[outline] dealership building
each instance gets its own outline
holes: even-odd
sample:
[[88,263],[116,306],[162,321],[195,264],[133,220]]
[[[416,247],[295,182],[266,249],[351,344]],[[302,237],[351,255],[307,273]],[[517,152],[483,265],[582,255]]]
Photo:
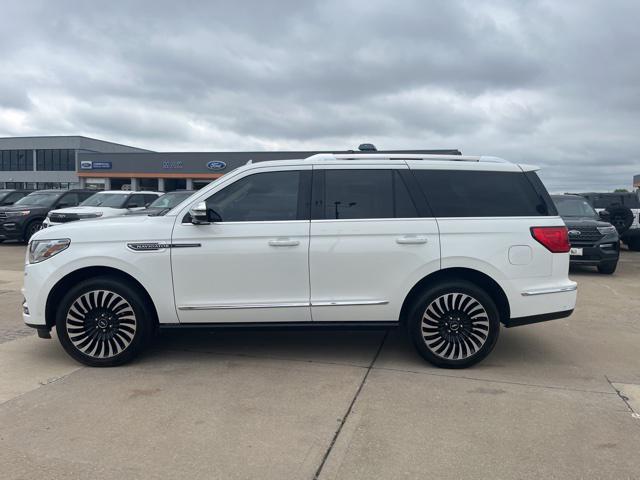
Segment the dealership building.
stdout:
[[[121,190],[146,190],[169,191],[180,189],[199,189],[216,178],[248,162],[305,158],[317,153],[348,153],[348,151],[278,151],[243,152],[157,152],[80,136],[59,137],[24,137],[0,138],[0,188],[33,189],[56,188],[87,188]],[[461,155],[458,149],[444,150],[394,150],[393,153],[407,153],[426,154],[431,153]]]
[[94,153],[116,154],[137,152],[142,153],[150,151],[142,149],[81,136],[49,136],[45,137],[22,137],[0,138],[0,189],[45,189],[52,188],[59,189],[76,188],[82,184],[78,173],[79,159],[83,154]]

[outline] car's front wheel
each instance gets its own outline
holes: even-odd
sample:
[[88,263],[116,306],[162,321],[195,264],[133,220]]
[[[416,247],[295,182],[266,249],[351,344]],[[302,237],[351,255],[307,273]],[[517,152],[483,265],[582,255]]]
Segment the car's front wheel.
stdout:
[[149,336],[152,324],[152,318],[150,308],[134,284],[122,279],[107,276],[92,278],[81,282],[72,288],[64,297],[58,307],[56,318],[56,331],[61,344],[68,354],[78,361],[89,366],[103,367],[120,365],[129,361],[140,352]]
[[494,302],[486,292],[472,283],[461,280],[445,282],[427,289],[414,304],[408,319],[409,334],[418,352],[429,362],[439,367],[450,368],[465,368],[477,363],[486,357],[494,347],[498,337],[500,328],[499,314]]
[[30,222],[26,227],[24,233],[24,241],[27,242],[29,241],[31,237],[41,229],[42,229],[42,222],[37,220]]

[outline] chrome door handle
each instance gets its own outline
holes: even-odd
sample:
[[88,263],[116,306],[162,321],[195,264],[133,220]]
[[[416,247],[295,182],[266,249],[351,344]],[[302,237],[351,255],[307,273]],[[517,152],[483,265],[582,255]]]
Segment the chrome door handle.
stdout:
[[423,236],[404,236],[396,239],[397,244],[424,244],[428,241],[427,237]]
[[294,240],[283,238],[285,239],[275,239],[269,240],[268,244],[271,246],[277,247],[286,246],[295,246],[299,245],[300,242],[298,240]]

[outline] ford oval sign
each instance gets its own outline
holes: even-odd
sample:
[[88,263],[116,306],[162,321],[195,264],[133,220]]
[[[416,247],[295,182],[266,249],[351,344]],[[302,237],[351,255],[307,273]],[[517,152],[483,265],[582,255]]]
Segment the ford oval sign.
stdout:
[[211,170],[221,170],[225,168],[226,167],[226,163],[221,161],[211,161],[207,163],[207,168]]

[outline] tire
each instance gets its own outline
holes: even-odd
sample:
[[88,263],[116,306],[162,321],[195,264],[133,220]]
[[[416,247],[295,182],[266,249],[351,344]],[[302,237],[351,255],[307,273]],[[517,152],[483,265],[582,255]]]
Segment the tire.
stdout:
[[447,368],[466,368],[483,360],[493,349],[499,336],[500,322],[499,314],[494,302],[486,292],[474,284],[464,280],[450,280],[427,289],[416,301],[409,314],[407,327],[412,341],[418,352],[429,362],[438,367]]
[[30,238],[38,231],[42,228],[42,221],[36,220],[31,222],[26,226],[24,235],[24,239],[25,243],[29,242]]
[[121,365],[130,361],[143,349],[152,332],[153,312],[136,286],[127,281],[116,277],[104,276],[91,278],[75,285],[63,298],[56,313],[56,331],[60,342],[68,354],[79,362],[92,367],[107,367]]
[[598,272],[602,274],[612,274],[616,271],[617,265],[618,261],[614,262],[602,263],[597,266]]
[[609,214],[609,221],[617,230],[619,235],[621,235],[629,229],[633,223],[634,219],[634,214],[629,208],[619,204],[608,207],[606,210]]

